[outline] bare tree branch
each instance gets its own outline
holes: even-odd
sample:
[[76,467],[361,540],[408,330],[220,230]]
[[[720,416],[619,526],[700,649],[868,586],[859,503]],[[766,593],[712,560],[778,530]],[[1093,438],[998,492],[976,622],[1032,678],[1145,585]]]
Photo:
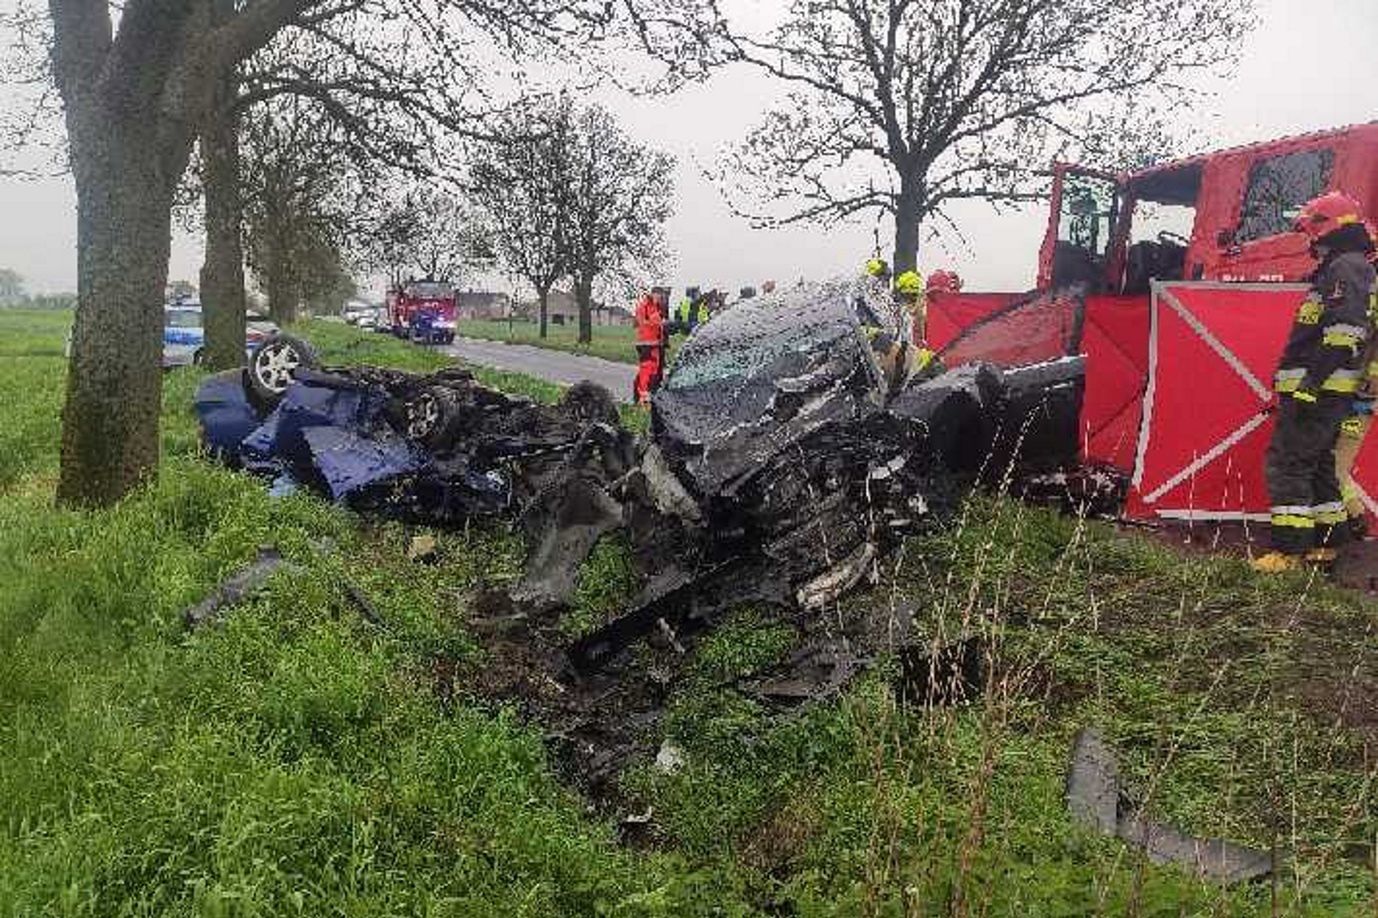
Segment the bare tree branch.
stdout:
[[[1107,124],[1123,125],[1122,111],[1131,106],[1146,124],[1164,125],[1161,115],[1189,97],[1180,80],[1184,74],[1217,70],[1234,60],[1242,34],[1252,25],[1252,0],[830,0],[793,0],[783,23],[769,36],[743,35],[732,29],[717,0],[708,0],[714,29],[705,40],[715,61],[750,65],[793,87],[787,101],[724,158],[721,174],[728,199],[753,199],[759,207],[757,223],[831,222],[876,209],[896,217],[895,265],[899,271],[915,265],[920,223],[950,201],[976,198],[1003,202],[1027,200],[1041,190],[1041,167],[1056,154],[1092,153],[1103,158],[1115,145]],[[1143,131],[1126,132],[1135,156],[1143,154]],[[874,192],[878,174],[888,178],[889,192]]]

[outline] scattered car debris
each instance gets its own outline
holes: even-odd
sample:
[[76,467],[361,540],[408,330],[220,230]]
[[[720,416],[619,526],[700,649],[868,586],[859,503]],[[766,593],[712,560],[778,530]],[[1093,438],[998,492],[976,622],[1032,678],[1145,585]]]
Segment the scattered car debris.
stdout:
[[748,694],[776,707],[797,708],[809,703],[826,701],[837,697],[841,692],[865,667],[863,662],[846,649],[834,643],[823,647],[807,646],[797,651],[782,665],[762,674],[757,675],[741,683],[742,689]]
[[386,630],[389,626],[371,599],[359,587],[345,580],[342,585],[346,597],[359,613],[362,619],[374,627]]
[[1241,846],[1224,840],[1192,837],[1173,827],[1145,817],[1141,803],[1130,798],[1120,780],[1117,760],[1111,748],[1095,729],[1085,728],[1078,733],[1074,743],[1065,792],[1067,807],[1074,821],[1103,835],[1116,837],[1141,850],[1156,864],[1175,864],[1189,869],[1199,876],[1226,883],[1238,883],[1265,877],[1274,871],[1273,858],[1266,852]]
[[193,630],[218,621],[223,610],[242,603],[265,587],[270,578],[281,570],[296,570],[294,566],[285,561],[278,549],[266,546],[259,549],[257,559],[252,564],[223,581],[207,598],[184,611],[183,620],[188,629]]
[[439,548],[437,539],[433,535],[423,534],[413,537],[408,547],[408,559],[415,563],[435,564],[439,559]]
[[643,813],[630,813],[622,817],[618,822],[618,835],[622,844],[640,848],[649,847],[655,837],[654,809],[648,806]]
[[686,759],[682,750],[669,740],[665,740],[662,744],[655,758],[655,765],[662,773],[673,774],[682,768],[686,764]]
[[[906,374],[884,365],[860,316],[885,314],[885,308],[858,309],[855,285],[837,282],[743,302],[694,333],[653,401],[650,434],[639,441],[621,426],[612,396],[590,383],[573,387],[556,406],[543,406],[487,388],[460,367],[423,375],[375,368],[321,369],[308,348],[282,335],[263,345],[276,355],[250,366],[296,367],[291,373],[221,374],[205,380],[196,398],[207,448],[234,467],[311,489],[356,510],[451,527],[485,516],[513,521],[527,537],[525,573],[502,594],[485,591],[472,625],[499,664],[476,676],[486,694],[520,699],[591,794],[612,786],[623,764],[634,755],[654,758],[660,711],[701,632],[746,603],[773,610],[797,623],[805,637],[797,656],[738,687],[785,709],[834,696],[884,654],[899,654],[902,693],[915,704],[963,703],[984,686],[985,646],[974,639],[954,646],[858,639],[812,628],[851,590],[877,576],[878,565],[906,536],[942,526],[974,482],[1054,473],[1077,457],[1076,412],[1084,367],[1075,356],[1021,369],[970,363],[947,372]],[[616,531],[628,541],[642,591],[624,611],[572,642],[558,630],[559,614],[572,603],[580,569],[600,539]],[[654,665],[629,652],[643,641],[651,646]]]

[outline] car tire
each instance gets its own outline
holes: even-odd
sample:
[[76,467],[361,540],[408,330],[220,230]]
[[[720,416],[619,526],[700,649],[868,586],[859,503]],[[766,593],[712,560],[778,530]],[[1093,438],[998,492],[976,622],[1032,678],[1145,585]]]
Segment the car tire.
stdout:
[[254,349],[249,362],[247,377],[253,395],[261,402],[268,405],[277,404],[294,380],[296,372],[302,369],[319,369],[320,362],[310,343],[294,336],[280,333],[268,337]]
[[451,437],[452,429],[459,414],[459,397],[451,388],[444,386],[431,386],[419,392],[407,400],[404,406],[404,434],[410,439],[429,449],[441,448]]

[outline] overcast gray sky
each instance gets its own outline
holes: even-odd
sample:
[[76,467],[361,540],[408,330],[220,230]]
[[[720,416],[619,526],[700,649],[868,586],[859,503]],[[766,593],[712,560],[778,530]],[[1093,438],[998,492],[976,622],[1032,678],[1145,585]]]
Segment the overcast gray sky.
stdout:
[[[804,227],[787,230],[756,230],[730,213],[714,186],[700,175],[722,146],[743,135],[775,98],[779,88],[750,72],[730,71],[668,98],[633,98],[605,91],[597,98],[617,111],[633,134],[678,156],[677,213],[669,227],[669,243],[678,260],[668,279],[677,286],[696,284],[732,289],[766,280],[816,279],[856,270],[871,251],[873,222],[830,228]],[[1323,128],[1378,119],[1378,0],[1257,0],[1262,24],[1247,40],[1236,77],[1215,87],[1218,95],[1190,117],[1197,147],[1209,149]],[[0,267],[12,267],[27,278],[31,290],[61,290],[75,287],[75,202],[70,180],[33,181],[0,178]],[[970,289],[1024,289],[1031,286],[1044,219],[1041,207],[1002,215],[974,202],[952,212],[966,239],[927,245],[921,256],[922,268],[957,267]],[[201,253],[194,239],[176,235],[171,277],[196,278]],[[759,0],[751,14],[765,22],[786,0]]]

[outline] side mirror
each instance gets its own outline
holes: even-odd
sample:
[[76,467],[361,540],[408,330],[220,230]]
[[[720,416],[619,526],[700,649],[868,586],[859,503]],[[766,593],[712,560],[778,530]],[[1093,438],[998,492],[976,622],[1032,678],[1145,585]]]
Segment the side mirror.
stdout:
[[1231,229],[1223,229],[1218,232],[1216,239],[1218,246],[1222,248],[1229,248],[1235,245],[1236,237],[1235,231]]

